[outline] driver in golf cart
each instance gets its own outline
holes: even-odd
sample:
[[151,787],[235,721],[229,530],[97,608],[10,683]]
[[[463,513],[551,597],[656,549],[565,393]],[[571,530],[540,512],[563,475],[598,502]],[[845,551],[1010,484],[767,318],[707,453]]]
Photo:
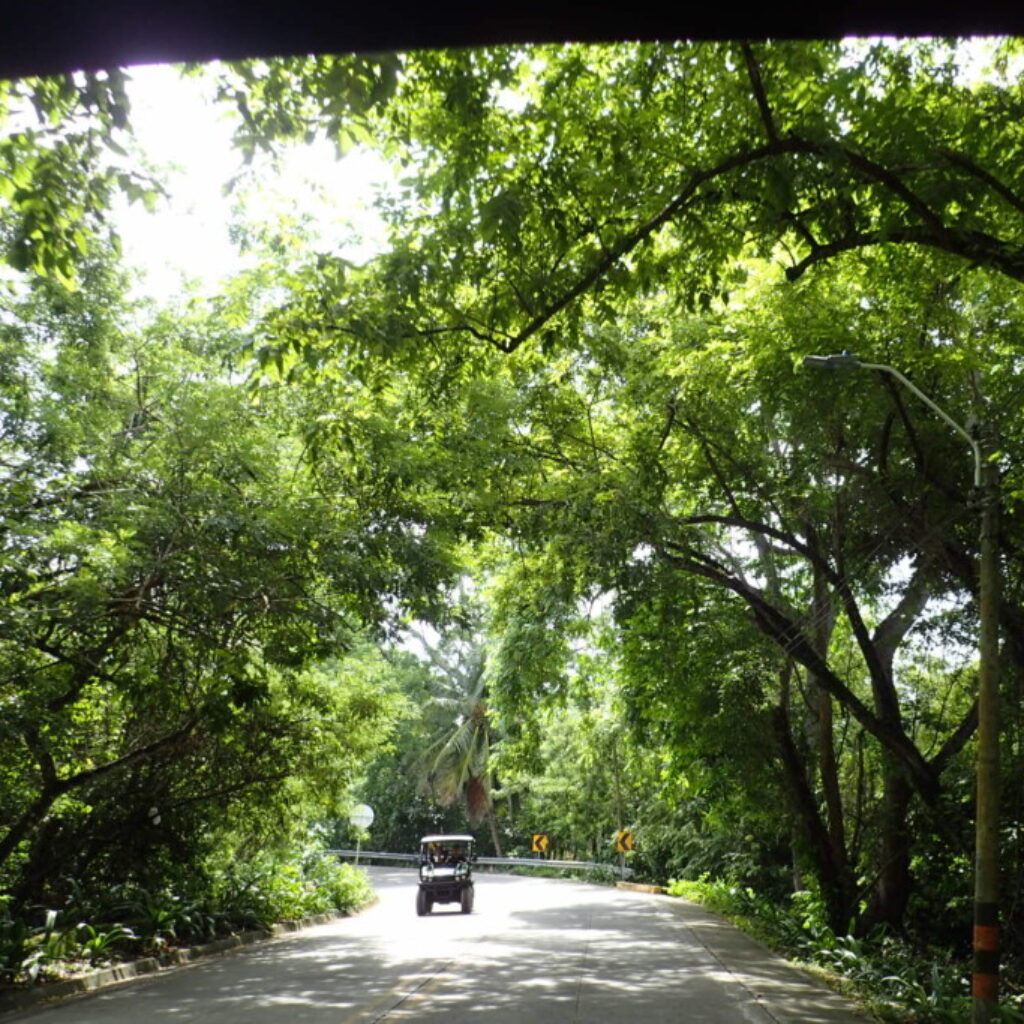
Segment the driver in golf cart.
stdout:
[[419,870],[419,882],[416,907],[420,916],[430,913],[435,903],[459,903],[462,913],[472,912],[474,890],[471,876],[475,841],[472,836],[459,834],[423,836],[420,843]]

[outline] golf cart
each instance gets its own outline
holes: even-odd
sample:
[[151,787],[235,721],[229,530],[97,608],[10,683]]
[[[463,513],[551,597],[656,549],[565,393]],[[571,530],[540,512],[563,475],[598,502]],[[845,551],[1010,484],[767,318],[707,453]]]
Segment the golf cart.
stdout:
[[470,913],[473,907],[474,889],[472,878],[472,865],[475,859],[474,847],[475,841],[472,836],[460,834],[425,835],[420,842],[419,865],[419,882],[416,901],[416,910],[419,917],[430,913],[435,903],[459,903],[462,913]]

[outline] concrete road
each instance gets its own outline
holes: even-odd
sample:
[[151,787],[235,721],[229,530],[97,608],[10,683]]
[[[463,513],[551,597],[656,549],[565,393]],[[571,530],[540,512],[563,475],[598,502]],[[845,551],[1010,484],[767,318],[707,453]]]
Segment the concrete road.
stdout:
[[370,870],[380,895],[379,903],[358,915],[60,1005],[19,1015],[46,1024],[366,1024],[397,1021],[575,1024],[699,1022],[703,1024],[865,1024],[850,1005],[714,916],[670,898],[569,882],[479,874],[474,912],[463,916],[453,903],[419,919],[414,908],[416,875],[409,869],[374,869]]

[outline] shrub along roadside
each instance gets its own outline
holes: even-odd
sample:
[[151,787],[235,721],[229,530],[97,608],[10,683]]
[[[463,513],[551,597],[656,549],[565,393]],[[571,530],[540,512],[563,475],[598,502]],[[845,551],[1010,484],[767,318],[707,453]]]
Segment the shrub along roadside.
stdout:
[[[862,999],[881,1020],[919,1024],[959,1024],[970,1019],[969,962],[954,960],[946,950],[917,950],[909,942],[881,933],[861,939],[836,935],[825,923],[824,909],[811,892],[795,892],[788,907],[758,896],[751,888],[703,879],[697,881],[669,880],[668,894],[697,902],[718,913],[790,959],[821,969],[840,982],[841,989]],[[1010,971],[1004,975],[999,1021],[1010,1022],[1024,1021],[1024,996]]]
[[7,898],[0,894],[0,985],[28,984],[67,977],[92,968],[165,952],[169,949],[207,942],[245,929],[269,930],[273,924],[328,912],[351,913],[371,900],[374,892],[365,873],[320,851],[308,854],[298,862],[281,864],[268,857],[229,867],[210,876],[201,887],[185,885],[152,892],[138,885],[122,885],[99,896],[84,894],[72,884],[66,904],[60,908],[38,908],[17,918],[9,914]]

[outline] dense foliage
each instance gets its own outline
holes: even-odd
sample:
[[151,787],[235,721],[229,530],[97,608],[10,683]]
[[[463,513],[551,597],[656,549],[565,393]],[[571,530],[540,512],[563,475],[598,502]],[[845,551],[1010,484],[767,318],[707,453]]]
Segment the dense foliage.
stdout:
[[[393,94],[370,119],[374,141],[406,174],[381,204],[391,228],[389,252],[360,269],[321,256],[252,343],[263,377],[315,388],[338,404],[369,392],[388,413],[388,451],[413,452],[401,481],[451,527],[442,494],[461,511],[460,531],[494,574],[490,694],[509,750],[539,793],[544,729],[575,699],[581,606],[598,598],[611,605],[620,710],[644,750],[663,753],[676,865],[693,826],[709,851],[721,840],[717,874],[754,872],[777,892],[811,880],[837,933],[881,927],[937,936],[963,949],[969,913],[978,529],[970,453],[959,436],[890,379],[811,379],[803,355],[846,348],[899,369],[962,423],[983,422],[1001,472],[1005,691],[1015,694],[1024,664],[1019,644],[1020,462],[1019,292],[1022,192],[1015,152],[1020,124],[1019,44],[998,43],[983,74],[954,45],[938,41],[865,44],[699,44],[519,49],[404,55]],[[1005,754],[1010,773],[1019,761],[1019,701],[1006,702]],[[346,425],[329,424],[315,439],[322,457],[351,444]],[[1005,794],[1006,836],[1017,835],[1014,787]]]
[[130,139],[130,111],[124,71],[114,69],[53,77],[0,82],[0,253],[5,263],[15,269],[45,275],[67,287],[74,286],[79,262],[111,236],[107,219],[113,196],[121,195],[152,207],[161,190],[159,184],[131,161],[125,148]]
[[237,931],[270,930],[278,922],[299,920],[316,914],[355,911],[373,895],[366,874],[319,851],[294,851],[287,860],[264,856],[247,863],[222,865],[200,877],[178,880],[177,886],[148,889],[134,882],[115,885],[98,894],[73,889],[59,907],[40,912],[38,921],[10,915],[7,907],[0,907],[0,982],[39,981],[100,966],[132,956],[164,956],[176,949],[200,945]]
[[[635,867],[652,879],[705,876],[751,887],[777,905],[807,891],[829,936],[893,934],[961,956],[969,935],[979,522],[970,453],[960,436],[888,376],[813,377],[802,357],[842,349],[897,368],[981,439],[1000,476],[1005,770],[1011,779],[1024,767],[1020,689],[1024,677],[1021,324],[1024,104],[1018,40],[977,48],[941,41],[573,46],[263,61],[215,69],[221,97],[240,113],[237,142],[246,159],[318,136],[376,147],[402,175],[379,202],[389,230],[385,252],[359,267],[338,255],[268,247],[219,308],[127,328],[109,259],[79,260],[75,295],[51,277],[4,310],[1,698],[5,704],[0,862],[16,905],[58,892],[59,865],[98,886],[203,861],[254,830],[268,837],[339,813],[352,778],[379,813],[373,837],[407,848],[427,827],[487,825],[491,846],[523,851],[531,833],[549,832],[558,853],[609,860],[616,831],[636,832]],[[1024,951],[1022,793],[1004,787],[1005,919],[1014,956]],[[357,646],[367,630],[391,637],[422,621],[418,660]],[[467,618],[453,593],[468,576],[484,612]],[[15,239],[27,207],[16,193],[1,226]],[[247,359],[248,386],[225,367],[229,351]],[[400,714],[393,747],[373,756]],[[137,850],[115,844],[130,828]]]
[[3,474],[0,649],[0,879],[10,920],[39,926],[39,910],[127,885],[158,891],[202,878],[215,860],[230,855],[241,863],[307,835],[313,822],[342,815],[350,802],[348,784],[386,737],[400,705],[390,670],[363,634],[385,628],[422,539],[387,528],[376,510],[360,509],[357,495],[324,492],[301,460],[301,445],[288,424],[301,410],[282,396],[255,405],[232,377],[224,358],[238,341],[205,310],[172,319],[127,307],[108,259],[80,266],[81,289],[71,292],[47,283],[7,305],[1,323],[5,371],[0,392]]

